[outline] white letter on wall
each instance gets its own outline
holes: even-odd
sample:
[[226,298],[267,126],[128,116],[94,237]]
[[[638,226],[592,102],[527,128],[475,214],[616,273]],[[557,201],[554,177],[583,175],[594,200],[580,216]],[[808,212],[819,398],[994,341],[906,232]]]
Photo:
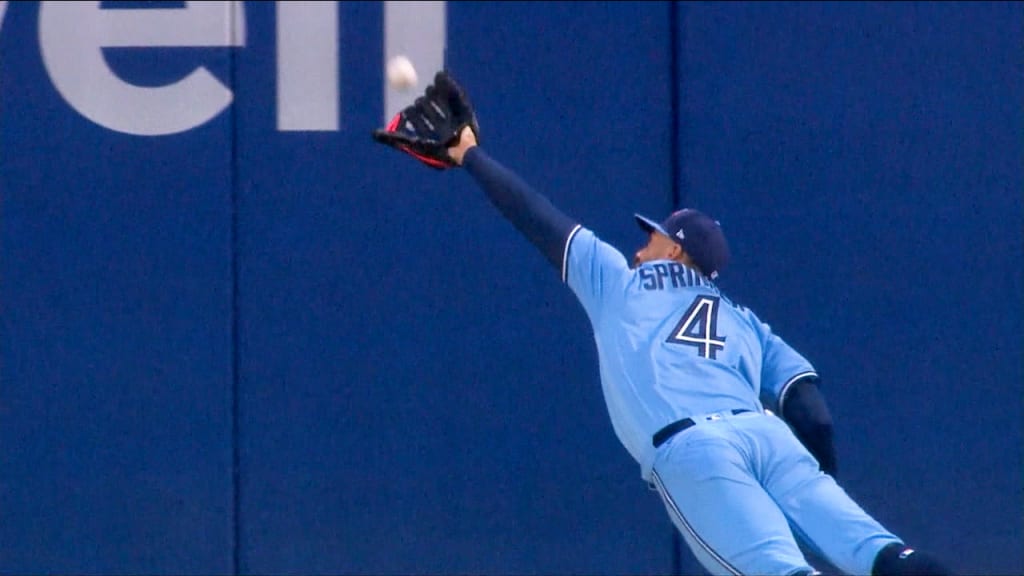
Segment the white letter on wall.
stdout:
[[152,136],[171,134],[191,129],[208,121],[227,107],[232,100],[232,92],[204,68],[200,66],[178,82],[159,87],[141,87],[124,82],[108,66],[102,52],[102,47],[129,47],[244,46],[244,15],[240,2],[185,2],[185,9],[102,9],[100,2],[42,2],[39,18],[39,33],[42,57],[51,79],[61,96],[77,111],[94,122],[110,129],[131,134]]
[[384,5],[384,66],[394,56],[403,54],[411,60],[418,74],[419,84],[416,89],[406,92],[397,91],[384,82],[384,125],[398,112],[413,102],[433,80],[434,74],[444,68],[446,43],[446,1],[403,1],[385,0]]
[[284,131],[336,131],[339,126],[339,57],[338,2],[298,1],[276,2],[277,15],[277,129]]

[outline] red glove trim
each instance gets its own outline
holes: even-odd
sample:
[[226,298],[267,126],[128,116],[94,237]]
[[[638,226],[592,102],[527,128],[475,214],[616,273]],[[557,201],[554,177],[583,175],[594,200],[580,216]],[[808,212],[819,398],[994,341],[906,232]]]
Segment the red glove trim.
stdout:
[[[409,154],[424,163],[436,168],[443,169],[449,168],[450,164],[420,154],[414,151],[407,146],[399,145],[398,147],[403,151]],[[401,113],[397,113],[385,128],[389,132],[396,132],[401,118]]]

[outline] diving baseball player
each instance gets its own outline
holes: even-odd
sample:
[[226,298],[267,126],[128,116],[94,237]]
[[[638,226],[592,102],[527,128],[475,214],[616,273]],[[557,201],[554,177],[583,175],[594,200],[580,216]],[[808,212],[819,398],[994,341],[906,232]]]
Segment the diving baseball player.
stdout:
[[476,182],[496,208],[546,257],[577,297],[590,322],[596,340],[603,394],[615,433],[640,467],[641,477],[658,491],[672,520],[695,556],[711,574],[817,574],[800,551],[796,538],[849,574],[898,575],[950,573],[933,556],[912,549],[868,514],[834,481],[835,464],[830,415],[819,390],[816,369],[750,310],[731,301],[714,283],[730,259],[727,243],[720,224],[694,208],[676,211],[660,222],[637,214],[635,218],[648,241],[631,260],[567,215],[478,146],[479,127],[468,97],[447,72],[441,71],[419,99],[373,135],[377,141],[409,154],[438,171],[461,166]]

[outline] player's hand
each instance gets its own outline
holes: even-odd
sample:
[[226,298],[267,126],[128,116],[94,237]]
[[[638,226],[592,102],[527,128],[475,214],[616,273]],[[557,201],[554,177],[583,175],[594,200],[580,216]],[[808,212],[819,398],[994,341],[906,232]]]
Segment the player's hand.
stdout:
[[464,91],[445,70],[436,74],[433,82],[415,102],[398,113],[385,128],[374,130],[373,135],[374,140],[408,154],[430,167],[441,170],[457,166],[461,163],[449,154],[449,148],[459,146],[464,128],[469,127],[475,139],[479,137],[479,129],[474,110]]
[[467,126],[462,129],[456,142],[448,148],[448,154],[457,165],[462,165],[464,157],[468,150],[478,144],[476,136],[471,127]]

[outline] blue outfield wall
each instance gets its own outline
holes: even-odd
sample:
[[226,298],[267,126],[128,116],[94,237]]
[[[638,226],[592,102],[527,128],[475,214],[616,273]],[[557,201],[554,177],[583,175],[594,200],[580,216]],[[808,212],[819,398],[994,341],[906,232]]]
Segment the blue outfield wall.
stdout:
[[[201,129],[160,138],[133,137],[109,130],[74,112],[56,91],[42,60],[37,2],[8,4],[0,30],[0,391],[0,571],[12,574],[206,573],[231,571],[232,522],[231,437],[232,278],[231,273],[231,134],[226,116]],[[111,66],[143,81],[161,81],[146,70],[178,74],[163,67],[164,55],[149,50],[123,62],[110,53]],[[225,72],[230,61],[225,51],[203,54],[202,64]]]
[[[499,216],[464,173],[436,173],[369,140],[383,118],[384,4],[342,2],[306,34],[311,46],[335,33],[337,53],[297,53],[305,68],[286,69],[278,2],[242,3],[104,2],[73,9],[54,3],[0,3],[0,574],[702,573],[677,540],[661,504],[614,436],[601,398],[593,340],[583,311],[543,258]],[[916,547],[935,551],[960,573],[1022,573],[1021,165],[1024,149],[1024,11],[1020,3],[605,3],[447,2],[445,59],[477,105],[486,147],[572,215],[630,254],[644,240],[630,217],[689,203],[717,215],[729,234],[735,259],[720,284],[735,299],[754,308],[818,367],[835,416],[841,484],[870,512]],[[283,82],[309,82],[298,94],[335,94],[337,117],[308,130],[284,126]],[[148,101],[201,67],[208,83],[145,112]],[[148,25],[138,14],[192,16]],[[322,72],[337,60],[337,79]]]

